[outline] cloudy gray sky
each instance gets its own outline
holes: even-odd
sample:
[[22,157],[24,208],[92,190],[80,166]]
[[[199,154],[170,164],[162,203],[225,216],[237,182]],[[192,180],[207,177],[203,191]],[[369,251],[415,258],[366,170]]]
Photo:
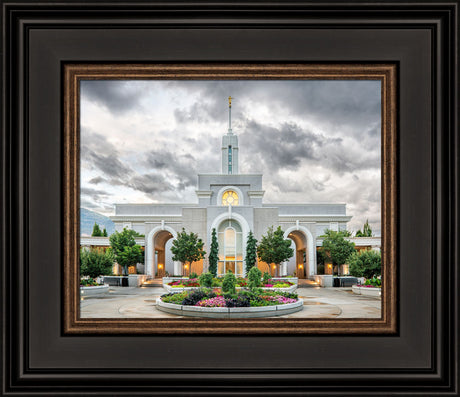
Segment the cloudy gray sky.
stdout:
[[81,206],[106,215],[113,214],[113,203],[196,202],[196,173],[215,173],[221,171],[220,152],[221,139],[228,129],[228,96],[232,95],[232,129],[239,138],[239,173],[262,173],[265,193],[264,202],[278,203],[291,202],[346,202],[348,214],[353,216],[348,229],[356,232],[368,218],[375,233],[380,235],[381,127],[380,81],[300,81],[82,81],[81,86]]

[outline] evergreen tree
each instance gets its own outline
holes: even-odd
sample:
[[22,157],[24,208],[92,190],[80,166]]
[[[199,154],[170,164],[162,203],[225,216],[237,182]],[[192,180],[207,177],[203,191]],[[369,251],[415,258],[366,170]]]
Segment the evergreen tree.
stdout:
[[209,267],[208,271],[215,277],[217,276],[218,254],[218,242],[216,234],[216,229],[214,228],[213,227],[212,232],[211,244],[209,258]]
[[293,256],[294,250],[290,248],[291,242],[290,240],[285,240],[283,230],[279,226],[274,232],[273,226],[268,229],[267,234],[263,236],[257,248],[257,253],[259,258],[268,264],[275,264],[277,268],[277,274],[279,274],[279,269],[280,263],[287,260]]
[[102,236],[102,233],[98,224],[96,222],[93,227],[92,236],[94,237],[98,237]]
[[366,220],[366,222],[363,227],[363,235],[366,237],[372,237],[373,235],[372,230],[369,225],[368,220]]
[[363,226],[363,231],[359,230],[356,232],[355,237],[372,237],[373,235],[372,229],[371,228],[368,222],[368,220],[367,219],[365,223]]
[[246,264],[246,274],[248,274],[251,269],[252,268],[256,265],[257,255],[257,241],[254,237],[254,236],[251,230],[248,235],[246,247],[246,256],[245,260]]
[[326,232],[326,237],[323,242],[322,246],[324,251],[332,261],[333,265],[336,265],[338,270],[338,275],[340,272],[340,266],[345,263],[355,250],[354,247],[354,243],[348,241],[343,237],[343,232],[339,232],[328,230]]
[[173,256],[173,261],[180,261],[183,265],[188,263],[190,267],[193,262],[203,259],[206,253],[203,249],[204,244],[202,240],[198,236],[198,235],[192,232],[189,235],[183,228],[176,238],[173,242],[171,249]]
[[106,228],[104,228],[103,231],[102,235],[103,237],[107,237],[108,236]]

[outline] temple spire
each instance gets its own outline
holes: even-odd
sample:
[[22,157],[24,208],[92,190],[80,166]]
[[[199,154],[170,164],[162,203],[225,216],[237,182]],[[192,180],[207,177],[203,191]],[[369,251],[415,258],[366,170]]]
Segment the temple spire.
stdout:
[[238,135],[233,134],[231,126],[231,106],[233,97],[229,96],[228,98],[229,112],[229,121],[228,130],[227,134],[223,135],[222,140],[222,174],[238,174]]
[[233,98],[230,95],[228,99],[229,103],[229,123],[228,134],[232,135],[231,120],[231,102]]

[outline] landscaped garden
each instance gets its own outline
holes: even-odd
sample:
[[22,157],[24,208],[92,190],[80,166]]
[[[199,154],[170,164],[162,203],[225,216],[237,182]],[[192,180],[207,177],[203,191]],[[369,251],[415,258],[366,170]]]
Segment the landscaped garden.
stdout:
[[272,306],[298,302],[298,298],[297,294],[293,293],[269,291],[259,289],[251,290],[244,290],[233,293],[225,293],[219,288],[202,288],[197,290],[181,292],[182,293],[169,293],[162,296],[161,300],[166,303],[170,303],[187,306],[214,307],[226,307],[230,308],[237,307],[251,307]]
[[[200,284],[200,283],[198,278],[182,278],[165,283],[166,285],[172,288],[176,288],[180,289],[185,288],[198,288],[204,286]],[[261,288],[289,288],[296,284],[292,282],[282,278],[272,279],[271,277],[261,281]],[[248,279],[237,277],[235,287],[238,288],[244,288],[248,286]],[[223,277],[215,278],[213,276],[211,287],[221,287],[224,279]]]
[[254,316],[258,317],[288,314],[302,309],[303,301],[299,299],[297,293],[279,290],[283,288],[296,287],[295,283],[285,280],[273,280],[266,272],[262,278],[261,271],[255,267],[250,270],[247,279],[237,277],[230,271],[222,278],[216,278],[210,273],[204,273],[199,278],[174,280],[166,285],[171,288],[175,287],[182,290],[165,294],[160,297],[156,306],[161,310],[176,314],[183,315],[215,317],[229,316],[248,317]]

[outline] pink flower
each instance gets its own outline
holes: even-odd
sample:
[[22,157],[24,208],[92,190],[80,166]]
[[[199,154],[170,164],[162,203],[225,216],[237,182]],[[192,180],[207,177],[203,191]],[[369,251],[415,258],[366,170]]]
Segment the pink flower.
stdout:
[[226,307],[226,303],[225,298],[222,297],[222,296],[218,296],[216,297],[204,300],[201,301],[196,304],[196,306],[205,307]]

